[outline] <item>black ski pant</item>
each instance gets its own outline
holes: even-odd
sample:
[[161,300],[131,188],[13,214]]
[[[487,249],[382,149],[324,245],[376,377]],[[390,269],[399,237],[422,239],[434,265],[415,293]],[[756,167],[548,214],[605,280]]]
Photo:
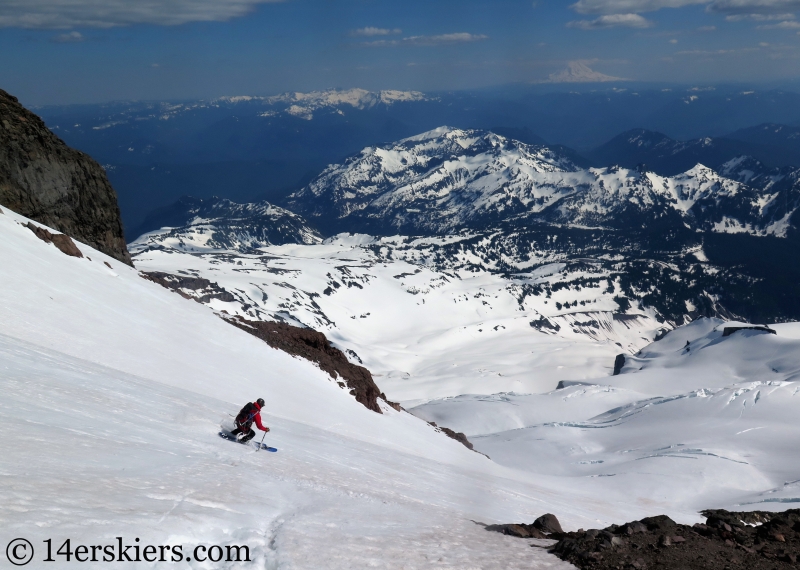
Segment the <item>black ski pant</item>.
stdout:
[[231,432],[233,436],[237,436],[240,434],[245,434],[238,440],[243,443],[247,442],[252,439],[255,435],[255,431],[247,426],[239,426]]

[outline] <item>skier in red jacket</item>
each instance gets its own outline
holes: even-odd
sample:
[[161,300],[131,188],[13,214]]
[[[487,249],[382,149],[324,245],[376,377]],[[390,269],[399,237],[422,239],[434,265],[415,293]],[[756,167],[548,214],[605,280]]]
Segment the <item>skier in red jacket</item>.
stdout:
[[[237,437],[238,441],[242,443],[246,443],[255,436],[255,432],[251,427],[252,423],[255,421],[257,427],[262,431],[269,432],[270,428],[263,426],[260,415],[260,411],[263,407],[265,403],[263,399],[259,398],[256,402],[251,402],[244,406],[235,419],[236,428],[231,432],[233,436]],[[240,438],[238,438],[239,434],[245,434]]]

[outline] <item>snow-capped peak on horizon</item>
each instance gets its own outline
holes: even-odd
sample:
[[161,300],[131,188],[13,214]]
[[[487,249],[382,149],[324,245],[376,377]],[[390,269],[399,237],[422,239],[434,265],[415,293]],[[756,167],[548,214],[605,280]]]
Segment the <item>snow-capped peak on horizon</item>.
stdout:
[[[390,106],[400,102],[413,102],[430,100],[427,96],[421,92],[409,91],[385,90],[374,92],[359,88],[344,90],[335,89],[305,93],[299,92],[290,92],[263,99],[270,106],[288,105],[284,112],[297,117],[308,120],[312,120],[315,111],[326,108],[337,109],[340,114],[342,113],[341,107],[350,107],[360,110],[372,108],[378,105]],[[270,116],[276,111],[266,111],[262,116]]]
[[617,82],[628,81],[627,79],[608,75],[595,71],[589,67],[585,61],[572,61],[568,63],[566,68],[559,72],[550,74],[548,78],[540,83],[587,83],[610,82]]
[[298,103],[323,106],[349,105],[358,108],[365,108],[380,103],[389,105],[397,102],[430,100],[429,96],[424,93],[417,91],[387,90],[372,91],[361,88],[333,89],[305,92],[291,91],[269,96],[242,95],[230,96],[222,96],[211,100],[212,103],[238,103],[256,101],[261,101],[271,105],[279,103]]

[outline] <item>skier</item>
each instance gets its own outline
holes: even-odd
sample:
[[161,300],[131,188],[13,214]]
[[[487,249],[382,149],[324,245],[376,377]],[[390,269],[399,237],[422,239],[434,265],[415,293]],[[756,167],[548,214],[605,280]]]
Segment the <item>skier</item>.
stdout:
[[[255,436],[255,432],[251,427],[254,420],[257,427],[264,432],[269,432],[270,428],[263,426],[260,415],[260,411],[266,403],[260,397],[256,402],[252,402],[245,405],[236,417],[235,422],[236,428],[230,433],[237,438],[240,443],[246,443]],[[239,434],[245,434],[239,439]]]

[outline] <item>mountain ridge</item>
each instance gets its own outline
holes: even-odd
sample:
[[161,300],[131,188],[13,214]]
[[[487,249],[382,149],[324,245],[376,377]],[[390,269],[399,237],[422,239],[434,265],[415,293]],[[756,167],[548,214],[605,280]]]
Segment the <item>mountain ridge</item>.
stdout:
[[368,147],[340,164],[331,165],[303,189],[288,196],[287,205],[328,232],[349,231],[387,235],[392,232],[435,235],[466,229],[483,229],[498,223],[520,228],[534,222],[557,223],[580,227],[628,228],[652,223],[677,226],[683,224],[700,231],[733,232],[783,236],[795,228],[792,219],[800,204],[796,183],[779,191],[792,196],[784,201],[788,209],[779,220],[774,217],[776,195],[772,187],[747,185],[699,164],[675,177],[615,167],[581,169],[568,158],[545,146],[528,145],[490,132],[443,127],[390,144]]
[[39,117],[21,105],[16,98],[0,89],[0,204],[23,215],[90,245],[127,264],[132,264],[127,250],[116,193],[109,182],[103,169],[89,156],[68,146],[48,129]]

